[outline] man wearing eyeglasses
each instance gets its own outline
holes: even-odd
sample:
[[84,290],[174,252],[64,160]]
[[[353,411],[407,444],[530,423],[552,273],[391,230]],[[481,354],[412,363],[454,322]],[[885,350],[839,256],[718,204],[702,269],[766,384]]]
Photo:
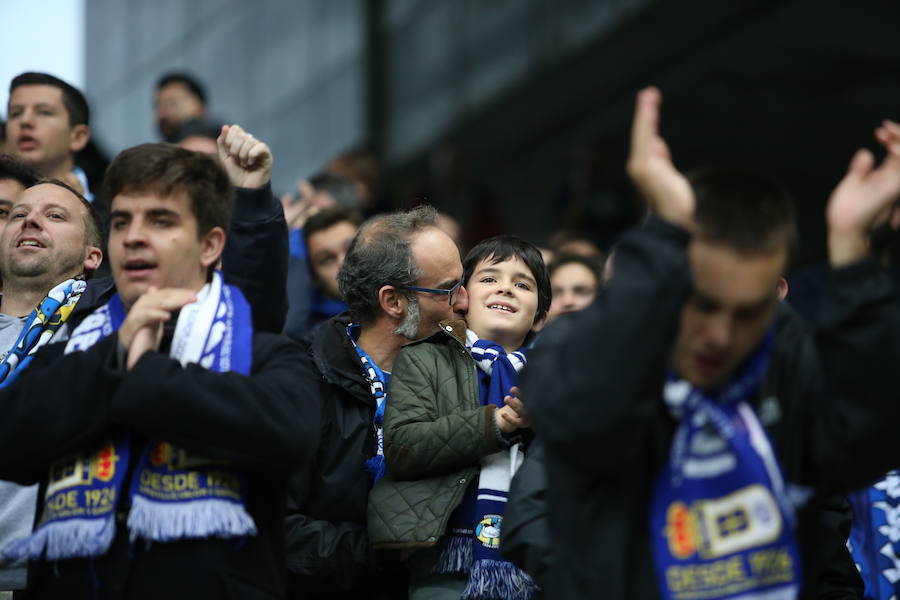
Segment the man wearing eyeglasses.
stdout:
[[395,358],[403,345],[437,332],[439,322],[467,311],[468,298],[460,283],[463,273],[458,248],[437,226],[437,212],[427,205],[410,211],[378,216],[364,223],[352,242],[338,276],[339,287],[349,311],[323,322],[307,339],[305,357],[315,378],[305,386],[305,392],[323,404],[322,440],[313,466],[295,474],[290,483],[286,529],[290,597],[295,598],[379,598],[406,598],[407,584],[401,570],[390,564],[377,565],[371,560],[366,529],[366,508],[369,489],[384,472],[381,429],[388,383]]

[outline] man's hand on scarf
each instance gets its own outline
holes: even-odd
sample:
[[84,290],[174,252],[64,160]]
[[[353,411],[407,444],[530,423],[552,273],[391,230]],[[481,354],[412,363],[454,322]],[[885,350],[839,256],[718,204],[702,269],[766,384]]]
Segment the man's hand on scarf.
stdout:
[[270,181],[273,163],[273,157],[268,146],[254,137],[237,125],[224,125],[217,140],[218,152],[221,162],[225,167],[231,182],[235,187],[250,188],[257,188],[262,187]]
[[133,304],[118,333],[120,343],[128,350],[125,370],[131,370],[144,353],[157,350],[161,341],[163,324],[171,319],[171,312],[196,301],[196,294],[191,290],[171,288],[158,289],[152,286]]
[[631,135],[631,144],[626,167],[629,177],[652,211],[662,218],[683,227],[689,227],[692,221],[695,203],[693,191],[685,176],[677,170],[673,163],[667,144],[659,132],[660,108],[663,96],[656,87],[649,87],[640,91],[637,96]]
[[504,397],[505,406],[495,411],[495,421],[502,432],[509,433],[517,429],[530,428],[531,422],[528,413],[520,397],[520,389],[515,386],[510,388],[509,395]]

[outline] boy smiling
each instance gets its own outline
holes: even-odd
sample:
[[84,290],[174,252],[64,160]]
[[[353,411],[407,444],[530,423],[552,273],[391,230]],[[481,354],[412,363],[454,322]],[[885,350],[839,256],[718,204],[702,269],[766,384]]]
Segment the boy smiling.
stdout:
[[499,556],[500,533],[510,477],[521,462],[524,438],[530,424],[516,388],[518,373],[526,362],[524,343],[531,330],[545,318],[550,302],[550,286],[546,268],[536,247],[514,236],[498,236],[478,244],[465,258],[463,283],[470,299],[466,320],[443,322],[439,334],[403,348],[396,361],[390,388],[391,401],[385,414],[385,451],[389,473],[375,487],[370,495],[369,514],[370,537],[374,547],[416,549],[409,562],[411,573],[410,597],[528,599],[535,588],[529,577]]

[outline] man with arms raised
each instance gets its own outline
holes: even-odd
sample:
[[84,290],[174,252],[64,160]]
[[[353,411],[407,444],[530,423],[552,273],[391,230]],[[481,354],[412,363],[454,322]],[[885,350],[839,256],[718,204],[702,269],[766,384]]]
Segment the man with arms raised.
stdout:
[[292,479],[287,524],[289,583],[292,598],[404,598],[407,582],[394,571],[382,571],[372,562],[366,529],[366,509],[369,489],[383,472],[382,424],[387,388],[395,358],[403,345],[437,332],[439,322],[467,309],[467,297],[460,285],[462,267],[457,246],[437,226],[437,212],[425,205],[410,211],[377,216],[363,224],[350,246],[337,278],[349,311],[322,323],[313,333],[304,357],[305,369],[315,372],[305,388],[323,401],[323,438],[312,468],[297,472]]
[[858,488],[895,465],[898,457],[888,431],[900,411],[892,392],[900,343],[899,320],[889,281],[866,256],[866,230],[900,193],[900,129],[888,123],[876,135],[890,153],[876,169],[871,153],[860,151],[829,201],[827,217],[833,281],[816,338],[799,334],[792,345],[780,343],[774,328],[780,284],[791,238],[789,207],[779,188],[764,178],[701,177],[692,184],[675,169],[658,130],[659,91],[648,89],[639,94],[628,170],[655,213],[641,230],[631,233],[616,248],[616,275],[595,304],[545,333],[521,384],[546,448],[551,535],[565,536],[553,545],[556,559],[548,579],[553,598],[796,598],[801,584],[811,561],[810,514],[803,506],[811,495]]
[[[167,145],[147,144],[122,152],[111,165],[105,183],[111,202],[110,261],[117,293],[76,327],[66,345],[51,345],[36,355],[32,366],[2,393],[3,449],[0,476],[24,483],[41,481],[43,494],[34,534],[3,549],[7,556],[26,556],[37,562],[30,574],[30,588],[36,598],[114,598],[281,597],[283,593],[283,501],[286,472],[301,465],[317,443],[318,404],[300,401],[299,352],[288,340],[253,330],[248,302],[214,270],[223,250],[233,196],[227,174],[214,158]],[[257,152],[234,157],[245,167],[259,158]]]

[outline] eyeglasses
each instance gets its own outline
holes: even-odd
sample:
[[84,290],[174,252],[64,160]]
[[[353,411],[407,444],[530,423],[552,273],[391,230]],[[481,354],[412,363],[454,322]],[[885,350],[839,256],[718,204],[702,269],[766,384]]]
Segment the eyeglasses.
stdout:
[[462,279],[449,288],[445,289],[428,288],[404,285],[398,285],[394,286],[411,291],[440,295],[448,295],[448,303],[451,305],[455,304],[462,286]]

